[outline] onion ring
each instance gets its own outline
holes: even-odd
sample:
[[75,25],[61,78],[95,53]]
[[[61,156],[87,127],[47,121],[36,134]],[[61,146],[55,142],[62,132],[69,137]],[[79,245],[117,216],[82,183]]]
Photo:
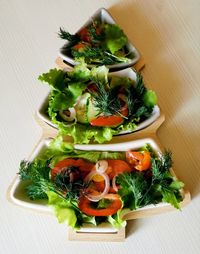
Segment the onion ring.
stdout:
[[90,201],[97,202],[102,199],[103,199],[106,194],[108,193],[110,186],[110,182],[109,178],[107,174],[95,171],[91,171],[86,177],[84,180],[86,182],[90,182],[92,180],[93,176],[99,174],[97,175],[101,175],[104,179],[105,183],[105,187],[103,191],[103,192],[98,195],[93,195],[86,192],[84,194]]
[[67,111],[70,111],[68,112],[70,113],[68,117],[64,112],[65,111],[61,111],[60,109],[59,113],[62,118],[66,121],[71,122],[75,120],[76,120],[76,112],[74,108],[72,107],[73,108],[68,108]]
[[108,167],[108,162],[105,160],[101,160],[97,161],[97,162],[95,166],[97,172],[100,173],[105,173],[105,172]]
[[118,189],[116,183],[116,177],[119,175],[115,175],[112,180],[112,186],[113,188],[117,193]]

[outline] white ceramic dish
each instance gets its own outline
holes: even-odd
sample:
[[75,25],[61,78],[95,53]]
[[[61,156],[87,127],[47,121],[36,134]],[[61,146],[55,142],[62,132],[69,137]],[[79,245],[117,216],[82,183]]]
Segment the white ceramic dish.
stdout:
[[[160,109],[158,105],[157,104],[154,108],[152,113],[150,117],[142,122],[138,124],[135,130],[129,130],[120,132],[119,135],[121,134],[125,134],[133,132],[138,131],[145,128],[150,125],[157,120],[160,115]],[[52,127],[57,128],[56,124],[52,123],[49,116],[48,115],[47,111],[48,105],[48,95],[46,98],[39,108],[39,109],[37,112],[38,117]],[[127,77],[135,81],[136,79],[136,74],[133,69],[129,68],[119,71],[109,73],[110,76],[114,76]]]
[[[26,208],[40,212],[50,213],[53,214],[52,210],[47,204],[47,202],[43,201],[33,201],[26,197],[25,190],[24,191],[25,186],[23,182],[21,182],[19,176],[17,176],[14,181],[10,187],[8,191],[8,197],[11,202],[24,208]],[[132,149],[138,149],[148,143],[157,154],[161,153],[160,149],[156,142],[151,138],[145,138],[118,144],[92,145],[75,145],[75,149],[79,150],[114,151],[126,151]],[[160,203],[156,205],[149,205],[139,209],[135,211],[125,210],[123,214],[128,214],[134,217],[134,213],[143,212],[142,216],[139,217],[145,217],[145,211],[147,216],[149,216],[149,210],[151,210],[150,215],[154,214],[154,210],[161,208],[167,209],[171,206],[166,203]],[[113,228],[112,229],[111,225],[106,224],[105,226],[104,224],[99,227],[94,227],[90,225],[84,225],[80,232],[114,232],[117,230]],[[48,139],[44,139],[39,142],[32,155],[29,159],[31,161],[36,157],[43,151],[48,148],[49,144],[52,139],[50,138]],[[130,219],[129,215],[126,219]]]
[[[140,55],[138,51],[133,44],[128,41],[125,47],[126,47],[128,51],[130,54],[130,61],[126,63],[120,63],[112,65],[108,65],[106,66],[110,69],[123,69],[132,66],[140,59]],[[89,26],[92,22],[94,20],[99,20],[104,23],[112,24],[116,24],[116,23],[110,14],[105,8],[100,8],[102,9],[97,10],[94,15],[92,15],[90,19],[76,32],[78,32],[84,27],[85,27]],[[78,62],[74,61],[74,59],[70,56],[69,51],[68,52],[65,48],[66,45],[68,45],[68,42],[64,44],[64,46],[60,49],[59,53],[60,57],[66,62],[73,66],[78,64]],[[93,67],[94,65],[90,64],[92,65],[88,65],[89,67]]]

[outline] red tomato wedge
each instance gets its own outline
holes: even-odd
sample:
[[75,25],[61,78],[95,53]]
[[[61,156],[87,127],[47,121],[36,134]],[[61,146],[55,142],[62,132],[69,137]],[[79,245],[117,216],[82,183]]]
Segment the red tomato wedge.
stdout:
[[[94,186],[95,190],[99,192],[103,192],[105,188],[105,182],[103,181],[99,182],[94,182]],[[114,189],[111,185],[108,192],[109,193],[116,193],[116,189],[115,191]]]
[[151,156],[149,152],[147,151],[142,152],[136,151],[127,151],[126,154],[126,158],[129,163],[129,164],[133,165],[135,169],[139,171],[143,171],[149,169],[151,165]]
[[106,199],[110,201],[107,206],[106,208],[96,208],[93,206],[94,202],[90,201],[90,200],[83,196],[80,199],[78,205],[80,210],[87,215],[92,216],[107,216],[115,214],[118,210],[122,208],[122,202],[119,195],[117,194],[108,194],[106,195],[105,195],[104,199]]
[[108,162],[108,167],[107,174],[108,174],[110,179],[111,179],[115,176],[121,173],[127,172],[131,172],[132,170],[130,166],[129,167],[128,163],[122,160],[115,160],[109,159],[107,160]]
[[93,120],[89,122],[92,126],[105,127],[114,127],[119,125],[123,123],[124,120],[123,117],[119,116],[100,116]]
[[87,42],[91,42],[91,37],[87,28],[83,28],[78,32],[78,36],[79,35],[81,40]]
[[55,176],[59,172],[63,169],[69,166],[73,166],[78,167],[81,172],[85,174],[87,174],[91,171],[94,166],[94,164],[82,159],[65,159],[63,160],[58,162],[55,166],[51,171],[51,179],[53,180]]
[[73,49],[78,50],[76,51],[80,51],[84,49],[85,48],[85,44],[80,42],[81,43],[79,43],[74,46],[73,45]]

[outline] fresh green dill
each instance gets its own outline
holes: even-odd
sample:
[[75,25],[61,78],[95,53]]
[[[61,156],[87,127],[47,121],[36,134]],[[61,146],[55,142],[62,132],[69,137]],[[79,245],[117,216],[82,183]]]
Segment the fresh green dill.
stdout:
[[72,49],[72,54],[74,57],[75,58],[79,58],[83,57],[87,59],[88,58],[95,59],[100,57],[101,55],[101,49],[97,47],[93,48],[94,47],[85,46],[83,50],[79,51],[75,50]]
[[121,197],[122,195],[122,198],[125,204],[125,206],[129,207],[131,209],[138,209],[140,206],[140,201],[144,196],[145,190],[147,189],[148,185],[147,181],[142,172],[133,172],[129,173],[125,173],[121,174],[117,177],[117,183],[120,184],[120,188],[118,192]]
[[165,151],[165,153],[159,158],[152,158],[152,167],[151,165],[152,171],[152,175],[153,181],[160,180],[164,179],[166,175],[169,171],[172,166],[172,153],[169,151]]
[[55,176],[54,183],[56,187],[57,188],[61,191],[65,193],[66,193],[66,198],[70,200],[78,200],[80,193],[86,186],[83,181],[84,180],[79,178],[81,177],[77,177],[80,175],[80,172],[78,168],[73,166],[71,166],[61,171]]
[[49,176],[50,169],[49,164],[50,164],[50,160],[45,161],[41,160],[34,160],[33,162],[29,162],[24,160],[20,164],[19,174],[21,180],[25,181],[29,181],[26,189],[28,197],[33,200],[40,199],[47,199],[47,191],[53,191],[59,194],[62,198],[70,200],[77,200],[79,196],[80,192],[85,186],[83,180],[79,179],[75,182],[77,175],[80,173],[77,167],[70,167],[58,173],[55,177],[54,182],[50,181]]
[[45,179],[41,178],[37,178],[39,179],[35,180],[26,187],[27,195],[31,200],[46,199],[47,199],[47,194],[45,194],[49,191],[54,191],[55,189],[55,188],[54,184]]
[[89,34],[91,38],[92,43],[95,44],[100,44],[103,39],[104,39],[104,35],[101,33],[96,32],[98,31],[97,28],[97,24],[95,23],[92,24],[94,25],[91,25],[88,29]]
[[137,72],[136,80],[135,84],[126,87],[127,103],[128,106],[130,119],[138,119],[140,120],[144,118],[148,118],[151,114],[152,112],[152,108],[149,108],[145,106],[143,101],[143,97],[147,89],[146,89],[142,76],[138,73]]
[[180,208],[179,202],[181,199],[180,190],[183,186],[182,182],[176,181],[173,178],[170,172],[170,169],[172,165],[172,159],[170,151],[165,151],[162,157],[152,158],[151,168],[146,172],[136,172],[126,173],[122,174],[117,177],[117,183],[120,184],[120,188],[118,192],[121,195],[126,207],[128,207],[131,209],[136,209],[152,203],[155,204],[161,201],[167,202],[176,208]]
[[92,64],[97,63],[103,65],[111,65],[117,63],[123,62],[126,60],[118,57],[104,50],[103,50],[99,47],[94,47],[88,46],[86,45],[83,50],[78,51],[73,49],[71,51],[74,58],[78,59],[84,57],[85,61]]
[[73,43],[74,43],[78,42],[79,38],[75,33],[75,35],[71,34],[63,29],[61,27],[60,30],[58,34],[58,36],[62,39],[67,40]]
[[137,93],[137,97],[139,97],[143,96],[146,91],[146,89],[145,84],[144,84],[142,75],[139,73],[137,73],[135,87],[135,92]]
[[47,197],[46,192],[50,190],[54,190],[54,185],[50,182],[49,181],[49,173],[50,169],[49,166],[50,160],[44,161],[36,160],[32,162],[30,162],[23,160],[22,162],[21,160],[19,171],[20,179],[24,181],[28,180],[30,184],[26,187],[27,193],[30,199],[34,200],[37,199],[46,199]]
[[138,107],[134,115],[135,118],[148,118],[151,114],[151,112],[148,108],[143,105],[139,107]]
[[94,80],[95,83],[98,89],[98,91],[97,92],[92,94],[92,95],[94,99],[94,106],[100,109],[100,112],[104,113],[105,116],[114,115],[119,114],[120,107],[120,103],[118,99],[117,98],[117,92],[115,88],[111,89],[110,88],[106,89],[106,85],[100,81]]
[[45,161],[37,160],[32,161],[34,162],[29,162],[25,160],[22,160],[20,164],[19,171],[20,179],[23,180],[36,180],[42,177],[45,179],[49,179],[49,175],[50,167],[49,169],[50,160]]

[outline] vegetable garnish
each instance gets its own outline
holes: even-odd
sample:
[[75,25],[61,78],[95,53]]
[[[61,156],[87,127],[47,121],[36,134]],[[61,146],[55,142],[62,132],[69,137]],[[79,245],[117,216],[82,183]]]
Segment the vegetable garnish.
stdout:
[[123,218],[118,217],[124,208],[132,210],[138,209],[150,204],[156,204],[162,202],[167,202],[176,208],[180,208],[180,201],[182,200],[181,191],[183,183],[175,179],[170,172],[172,164],[171,153],[167,151],[162,155],[157,155],[149,145],[144,146],[138,150],[133,150],[125,152],[113,152],[85,151],[73,150],[70,144],[64,143],[60,137],[52,141],[46,150],[39,155],[31,162],[25,161],[21,162],[19,170],[20,180],[26,183],[26,191],[29,198],[35,200],[41,199],[48,200],[48,203],[54,210],[59,222],[67,221],[68,225],[74,228],[80,228],[86,222],[96,225],[100,222],[109,222],[116,227],[120,227],[124,225]]
[[119,63],[130,62],[129,53],[126,47],[126,44],[128,40],[124,32],[120,29],[118,25],[114,24],[109,24],[101,23],[97,21],[93,21],[92,24],[87,27],[82,28],[79,32],[73,35],[61,28],[58,34],[60,38],[68,41],[68,43],[62,48],[67,51],[69,55],[78,61],[80,61],[80,58],[84,58],[84,59],[87,64],[104,65],[113,65]]
[[59,130],[60,134],[72,136],[75,143],[88,143],[91,141],[102,143],[111,140],[113,135],[116,135],[124,131],[134,131],[138,124],[150,117],[156,104],[156,96],[154,92],[146,89],[141,75],[137,74],[136,82],[126,77],[119,77],[114,75],[108,76],[108,69],[104,66],[93,68],[89,70],[84,62],[82,63],[76,66],[69,72],[65,72],[61,70],[53,69],[39,76],[39,80],[48,83],[51,89],[48,106],[48,114],[52,123],[56,124]]
[[[116,214],[118,210],[120,210],[122,207],[122,202],[119,195],[115,194],[108,194],[104,196],[103,200],[101,200],[101,204],[100,202],[96,208],[94,205],[94,203],[93,203],[88,199],[85,197],[81,197],[81,198],[78,205],[81,211],[86,214],[90,216],[107,216]],[[104,205],[101,205],[102,204]]]
[[126,152],[126,158],[129,163],[130,164],[134,166],[136,170],[143,171],[149,169],[151,162],[151,157],[149,152],[148,151],[140,152],[139,152],[130,151]]

